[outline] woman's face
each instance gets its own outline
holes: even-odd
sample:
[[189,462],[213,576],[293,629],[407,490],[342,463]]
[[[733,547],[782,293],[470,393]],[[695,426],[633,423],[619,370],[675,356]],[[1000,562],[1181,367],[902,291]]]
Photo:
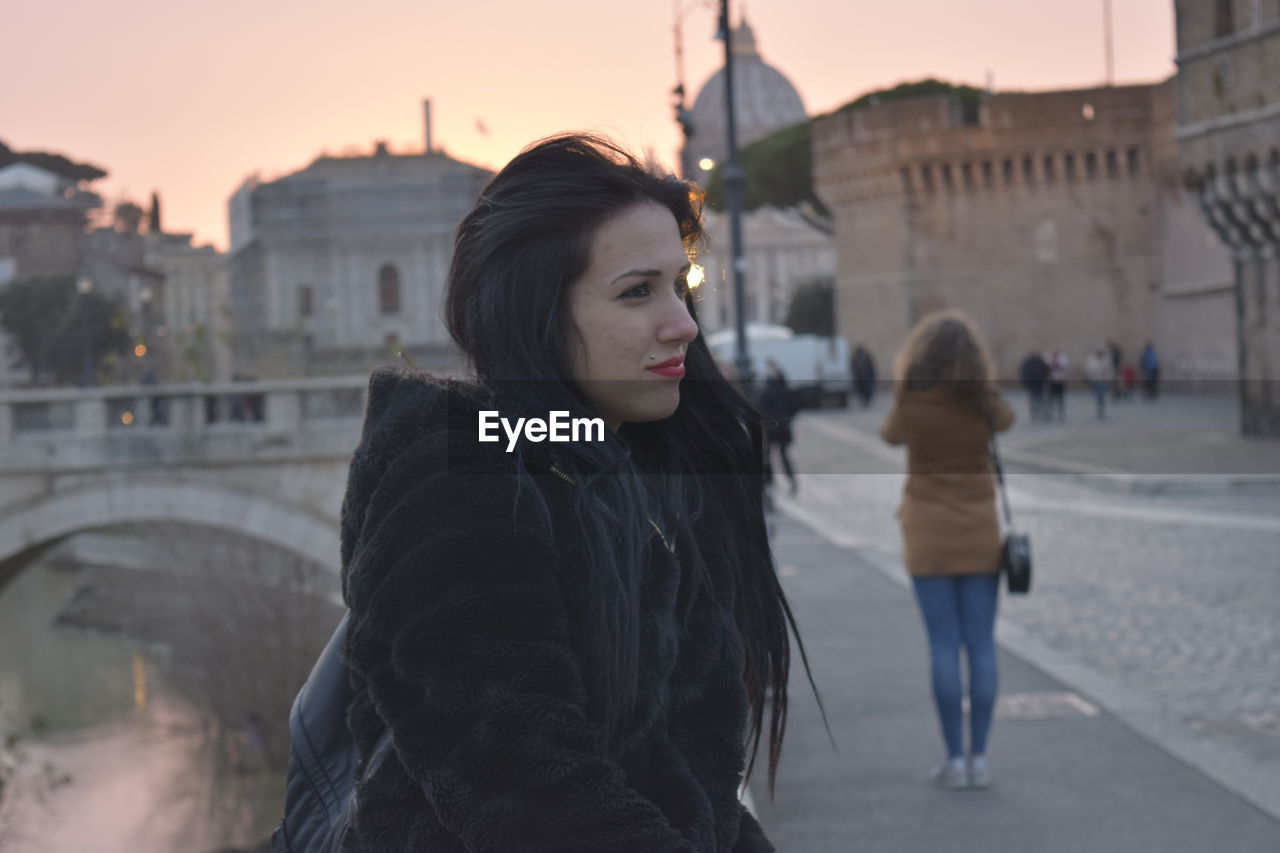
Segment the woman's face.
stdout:
[[685,304],[686,277],[690,267],[674,215],[656,203],[644,202],[628,207],[602,224],[596,232],[587,269],[571,287],[570,318],[579,338],[571,343],[571,366],[573,378],[613,430],[625,422],[648,422],[671,416],[678,406],[684,355],[699,331]]

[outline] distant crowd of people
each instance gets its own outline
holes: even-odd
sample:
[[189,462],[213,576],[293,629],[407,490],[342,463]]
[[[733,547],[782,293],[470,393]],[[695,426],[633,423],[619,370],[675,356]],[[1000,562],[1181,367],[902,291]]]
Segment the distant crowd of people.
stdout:
[[[1153,343],[1146,341],[1136,365],[1124,361],[1121,347],[1115,341],[1108,341],[1093,350],[1086,358],[1083,365],[1083,377],[1094,397],[1097,419],[1105,419],[1108,397],[1113,401],[1131,398],[1136,390],[1140,371],[1144,396],[1151,400],[1159,398],[1160,360]],[[1065,390],[1068,379],[1069,357],[1061,350],[1033,351],[1026,355],[1019,366],[1019,380],[1028,395],[1029,413],[1032,422],[1062,421],[1065,417]]]

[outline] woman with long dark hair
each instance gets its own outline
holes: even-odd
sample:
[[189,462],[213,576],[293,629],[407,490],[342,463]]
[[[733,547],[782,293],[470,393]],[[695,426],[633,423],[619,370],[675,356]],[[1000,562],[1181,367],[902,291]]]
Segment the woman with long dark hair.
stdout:
[[[927,315],[910,333],[895,363],[895,402],[880,433],[888,442],[907,446],[908,474],[899,515],[904,541],[904,555],[928,637],[933,692],[946,751],[945,760],[933,769],[934,780],[947,788],[988,787],[992,781],[986,750],[997,693],[998,676],[994,631],[998,593],[1000,537],[988,448],[991,434],[1011,427],[1014,415],[995,387],[993,369],[982,340],[972,321],[958,311]],[[967,758],[964,739],[963,689],[959,658],[961,647],[966,651],[969,672],[970,736]]]
[[[609,141],[567,134],[528,147],[494,178],[459,228],[448,283],[445,321],[474,368],[474,381],[442,381],[416,371],[382,368],[372,378],[363,438],[355,454],[343,511],[343,590],[351,612],[346,655],[356,695],[348,721],[363,758],[389,727],[395,750],[360,787],[350,846],[357,850],[501,851],[765,851],[773,849],[737,794],[766,728],[768,779],[772,791],[786,722],[792,619],[777,577],[763,523],[760,417],[721,375],[699,333],[689,282],[691,253],[700,237],[700,195],[692,185],[648,172]],[[604,423],[592,440],[551,441],[553,430],[508,425],[553,420],[556,412]],[[481,440],[484,419],[505,423],[496,440]]]

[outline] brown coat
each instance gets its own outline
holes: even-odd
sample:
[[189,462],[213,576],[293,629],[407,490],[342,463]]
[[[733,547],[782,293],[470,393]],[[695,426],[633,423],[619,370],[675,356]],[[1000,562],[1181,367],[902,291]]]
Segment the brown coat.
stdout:
[[[900,393],[880,433],[891,444],[906,444],[908,456],[908,475],[898,516],[903,531],[906,569],[913,576],[980,574],[998,571],[1000,535],[995,503],[995,485],[988,458],[988,423],[984,416],[956,405],[942,387]],[[1000,395],[993,391],[991,401],[992,420],[998,432],[1013,424],[1014,413]]]

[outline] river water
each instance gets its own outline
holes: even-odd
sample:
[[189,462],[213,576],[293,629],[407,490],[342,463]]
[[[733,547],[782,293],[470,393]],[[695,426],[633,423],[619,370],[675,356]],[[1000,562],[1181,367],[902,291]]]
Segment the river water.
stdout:
[[[36,560],[0,589],[0,782],[0,849],[8,853],[172,853],[254,848],[265,839],[282,806],[283,777],[270,769],[257,725],[211,737],[210,714],[194,711],[191,671],[173,667],[174,648],[188,654],[192,643],[166,643],[162,635],[174,625],[193,624],[198,634],[210,634],[187,612],[171,576],[139,571],[144,535],[117,534],[85,534]],[[250,705],[274,722],[277,741],[287,709],[286,693]],[[286,675],[270,676],[287,682],[280,690],[295,691],[315,650],[306,648]],[[112,566],[85,564],[80,556],[105,551]],[[152,635],[140,637],[126,626],[144,624],[143,613]],[[229,741],[237,758],[233,770],[225,758]],[[227,677],[203,676],[224,690]],[[226,673],[242,669],[224,664]]]

